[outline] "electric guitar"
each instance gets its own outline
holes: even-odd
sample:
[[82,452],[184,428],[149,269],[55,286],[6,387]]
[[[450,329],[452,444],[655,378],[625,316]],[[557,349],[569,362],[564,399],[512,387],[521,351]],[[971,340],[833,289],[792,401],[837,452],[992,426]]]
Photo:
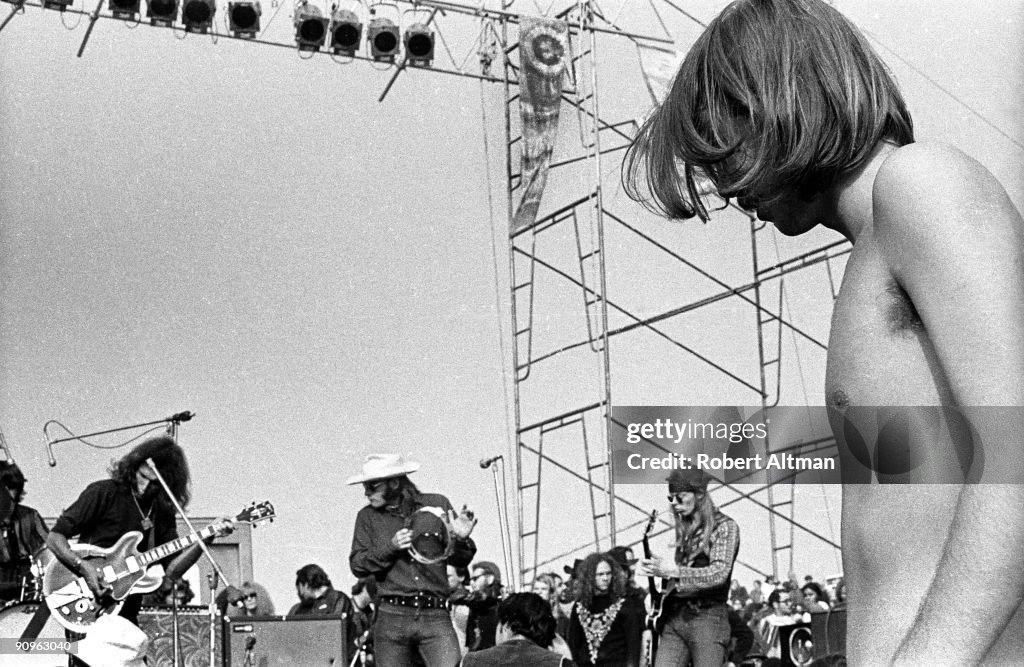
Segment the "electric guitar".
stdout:
[[[141,553],[136,549],[143,536],[139,531],[127,532],[111,547],[104,549],[86,544],[74,544],[70,547],[82,560],[91,564],[99,571],[102,583],[112,590],[99,601],[95,598],[84,577],[75,574],[49,552],[44,555],[45,564],[42,587],[44,599],[54,618],[60,625],[75,632],[86,633],[99,616],[118,612],[129,594],[153,592],[161,585],[164,574],[162,566],[153,564],[215,534],[214,526],[210,525],[194,534],[190,534]],[[252,525],[275,518],[274,508],[268,501],[246,507],[231,523],[248,523]]]
[[[665,598],[675,590],[676,580],[664,579],[662,591],[658,590],[655,576],[648,576],[648,586],[650,594],[650,610],[647,615],[645,631],[650,634],[650,659],[649,664],[653,664],[653,659],[656,653],[660,629],[659,620],[662,614]],[[657,523],[658,510],[654,509],[651,513],[647,524],[644,530],[642,541],[645,559],[652,559],[652,554],[649,542],[649,537]]]
[[[656,646],[658,633],[657,628],[657,622],[662,612],[663,593],[658,590],[655,577],[648,576],[648,585],[650,596],[650,610],[647,615],[646,626],[652,633],[652,643]],[[644,530],[642,541],[645,559],[652,559],[652,554],[649,542],[649,536],[653,531],[657,521],[658,509],[653,509]]]

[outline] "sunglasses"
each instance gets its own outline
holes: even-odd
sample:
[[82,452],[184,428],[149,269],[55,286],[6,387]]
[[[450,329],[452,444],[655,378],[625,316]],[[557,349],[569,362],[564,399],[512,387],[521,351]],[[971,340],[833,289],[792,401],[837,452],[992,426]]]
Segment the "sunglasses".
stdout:
[[667,495],[667,500],[671,503],[682,503],[685,494],[681,493],[671,494]]
[[375,482],[364,482],[363,485],[365,491],[369,493],[373,493],[387,484],[387,481],[379,481]]
[[255,599],[258,597],[257,593],[249,593],[245,595],[243,599],[249,600],[251,599]]

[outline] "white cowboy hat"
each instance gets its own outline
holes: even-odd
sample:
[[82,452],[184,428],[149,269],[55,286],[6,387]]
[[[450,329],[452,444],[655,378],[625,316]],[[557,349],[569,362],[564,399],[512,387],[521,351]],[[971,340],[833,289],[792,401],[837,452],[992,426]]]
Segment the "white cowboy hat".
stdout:
[[78,643],[76,656],[91,667],[145,667],[144,658],[146,654],[149,640],[145,632],[123,617],[111,613],[99,617],[92,626],[85,638]]
[[395,454],[377,454],[367,456],[363,465],[361,473],[347,479],[346,484],[350,485],[370,481],[388,479],[401,476],[417,471],[421,467],[419,463],[405,460],[402,456]]

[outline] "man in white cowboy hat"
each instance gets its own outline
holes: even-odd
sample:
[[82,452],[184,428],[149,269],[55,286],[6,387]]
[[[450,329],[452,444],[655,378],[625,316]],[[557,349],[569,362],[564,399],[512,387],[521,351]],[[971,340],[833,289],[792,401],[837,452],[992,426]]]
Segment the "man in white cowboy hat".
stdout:
[[377,665],[412,665],[417,655],[430,667],[449,667],[460,661],[461,651],[448,608],[447,564],[465,568],[472,560],[477,548],[469,536],[477,521],[465,505],[456,513],[446,496],[420,492],[407,476],[420,466],[396,454],[367,456],[360,474],[348,478],[347,485],[362,483],[368,503],[357,515],[349,566],[356,577],[373,576],[378,583],[378,614],[374,629],[374,648]]

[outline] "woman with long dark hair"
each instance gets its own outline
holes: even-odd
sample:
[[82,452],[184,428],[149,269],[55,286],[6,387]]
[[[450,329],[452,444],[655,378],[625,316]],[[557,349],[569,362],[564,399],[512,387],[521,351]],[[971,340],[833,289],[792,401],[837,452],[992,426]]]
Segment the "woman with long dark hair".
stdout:
[[614,558],[606,553],[595,553],[588,556],[581,564],[574,579],[575,600],[570,617],[567,641],[575,663],[581,667],[639,667],[642,650],[642,634],[644,627],[645,610],[642,602],[635,596],[627,595],[625,574]]

